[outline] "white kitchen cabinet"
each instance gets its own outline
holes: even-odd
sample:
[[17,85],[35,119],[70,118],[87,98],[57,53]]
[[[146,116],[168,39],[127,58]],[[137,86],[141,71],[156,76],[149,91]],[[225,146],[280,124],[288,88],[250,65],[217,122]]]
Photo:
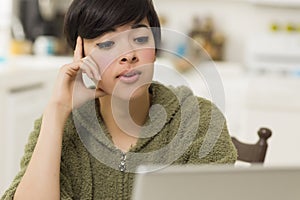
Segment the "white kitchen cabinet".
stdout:
[[[7,111],[5,117],[6,122],[5,125],[5,131],[7,136],[5,142],[10,145],[6,145],[5,155],[7,159],[6,165],[8,172],[5,174],[14,176],[15,172],[19,171],[19,165],[14,165],[15,163],[19,163],[21,158],[23,154],[23,150],[28,138],[28,134],[33,130],[33,124],[34,120],[38,118],[41,114],[45,105],[48,94],[45,83],[42,81],[38,81],[31,85],[26,85],[26,87],[18,89],[12,89],[7,93],[6,100],[6,107]],[[8,177],[8,179],[12,179],[14,177]]]
[[[47,78],[41,72],[27,71],[17,76],[12,76],[10,80],[7,81],[11,83],[4,89],[2,87],[1,98],[0,112],[1,118],[1,151],[0,156],[2,160],[0,168],[1,178],[1,187],[7,187],[19,170],[20,159],[24,153],[24,147],[27,142],[29,134],[33,129],[33,124],[34,120],[41,116],[43,109],[45,106],[50,93],[48,84],[50,84],[50,80]],[[32,77],[30,82],[23,81],[25,82],[19,81],[22,76]],[[20,84],[13,84],[13,80],[17,81]],[[1,188],[1,190],[5,188]]]
[[300,0],[245,0],[252,4],[256,5],[267,6],[277,7],[294,8],[299,8],[300,6]]
[[58,68],[64,64],[68,63],[71,59],[67,58],[62,59],[50,58],[22,57],[24,58],[17,58],[11,61],[6,68],[0,71],[0,134],[1,138],[0,143],[0,157],[1,161],[0,170],[0,194],[2,194],[8,187],[19,170],[20,160],[24,153],[24,147],[28,140],[28,136],[34,127],[34,121],[41,116],[44,109],[48,101],[52,91],[53,85],[57,75]]

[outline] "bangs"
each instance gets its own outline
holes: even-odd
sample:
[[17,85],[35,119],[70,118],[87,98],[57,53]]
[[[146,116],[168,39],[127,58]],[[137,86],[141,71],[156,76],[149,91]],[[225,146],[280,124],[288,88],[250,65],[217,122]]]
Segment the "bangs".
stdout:
[[[149,13],[151,8],[144,2],[148,0],[117,0],[115,1],[94,1],[93,3],[98,5],[91,5],[92,9],[88,12],[86,12],[86,16],[82,16],[83,18],[83,22],[79,28],[78,26],[78,34],[84,38],[91,39],[102,35],[113,28],[127,24],[131,22],[138,23],[144,19]],[[97,9],[101,6],[101,11]],[[102,5],[99,5],[100,2]]]
[[160,43],[161,38],[160,27],[160,23],[156,12],[153,5],[152,0],[73,0],[65,16],[64,29],[65,34],[68,42],[73,49],[75,49],[77,36],[88,39],[93,39],[102,35],[110,30],[126,24],[132,23],[137,23],[141,22],[145,18],[148,20],[150,27],[156,27],[160,30],[152,30],[153,34],[155,38],[156,48]]

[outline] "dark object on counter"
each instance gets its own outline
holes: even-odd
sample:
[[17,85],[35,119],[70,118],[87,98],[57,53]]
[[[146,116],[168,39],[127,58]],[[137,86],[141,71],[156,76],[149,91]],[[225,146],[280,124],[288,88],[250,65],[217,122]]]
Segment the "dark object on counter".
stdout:
[[41,10],[39,4],[39,0],[20,0],[19,5],[19,17],[24,29],[26,39],[33,41],[39,36],[44,35],[55,36],[59,38],[62,36],[63,21],[63,17],[59,13],[55,13],[55,16],[52,18],[53,19],[42,17],[46,15],[42,15]]
[[200,45],[207,52],[212,59],[213,60],[219,61],[223,60],[223,52],[225,40],[224,35],[219,32],[215,31],[214,22],[212,18],[210,17],[205,18],[202,22],[199,17],[194,17],[193,21],[193,25],[191,30],[189,33],[189,35],[198,45],[190,45],[190,55],[193,60],[193,57],[198,57],[202,50],[197,46]]
[[20,19],[25,35],[25,39],[33,43],[34,44],[37,38],[41,37],[39,36],[55,37],[58,42],[56,43],[58,44],[55,52],[53,53],[56,55],[71,55],[73,51],[70,48],[67,44],[63,32],[63,27],[65,11],[57,5],[61,1],[47,0],[19,0],[19,3],[17,4],[18,10],[18,18]]

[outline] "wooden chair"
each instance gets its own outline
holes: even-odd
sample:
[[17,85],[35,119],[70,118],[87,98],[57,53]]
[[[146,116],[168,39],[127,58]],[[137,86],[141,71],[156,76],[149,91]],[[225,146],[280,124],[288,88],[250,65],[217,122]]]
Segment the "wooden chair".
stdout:
[[232,137],[232,140],[237,150],[238,154],[238,160],[250,163],[260,163],[260,164],[264,163],[265,158],[268,146],[267,140],[271,137],[272,133],[271,129],[265,128],[260,128],[258,132],[259,138],[258,142],[255,144],[247,144],[242,142],[238,140],[234,137]]

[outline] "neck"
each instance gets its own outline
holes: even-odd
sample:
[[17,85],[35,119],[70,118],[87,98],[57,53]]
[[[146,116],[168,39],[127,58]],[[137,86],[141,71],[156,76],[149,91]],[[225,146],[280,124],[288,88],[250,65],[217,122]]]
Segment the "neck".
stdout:
[[139,134],[140,127],[145,123],[148,116],[149,109],[150,105],[150,95],[146,89],[145,92],[137,97],[126,100],[115,97],[108,95],[104,97],[100,98],[100,104],[101,114],[111,134],[115,132],[122,132],[128,134],[132,136],[138,136],[135,134]]

